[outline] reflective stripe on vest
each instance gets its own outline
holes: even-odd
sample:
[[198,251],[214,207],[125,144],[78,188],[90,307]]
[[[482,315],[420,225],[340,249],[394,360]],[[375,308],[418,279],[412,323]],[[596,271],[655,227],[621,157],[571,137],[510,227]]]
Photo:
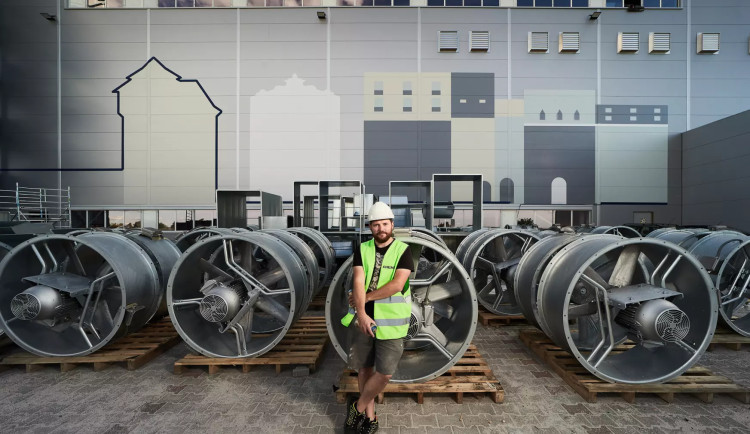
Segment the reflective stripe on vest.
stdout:
[[[403,291],[390,297],[374,301],[373,318],[378,327],[375,334],[377,339],[395,339],[405,337],[408,331],[409,321],[411,314],[411,302],[409,280],[407,279]],[[395,239],[384,256],[381,266],[380,274],[378,280],[377,289],[391,281],[395,276],[396,267],[401,256],[409,245]],[[361,244],[360,248],[365,276],[365,288],[369,288],[372,277],[375,260],[375,248],[374,239]],[[350,306],[349,313],[342,318],[341,323],[345,326],[349,326],[354,316],[353,310]]]

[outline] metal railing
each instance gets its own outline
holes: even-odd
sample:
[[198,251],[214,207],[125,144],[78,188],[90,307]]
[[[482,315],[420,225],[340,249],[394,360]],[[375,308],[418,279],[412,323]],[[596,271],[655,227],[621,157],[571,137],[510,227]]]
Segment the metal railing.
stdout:
[[40,223],[52,223],[54,227],[67,228],[71,227],[71,211],[70,188],[61,189],[21,187],[16,183],[16,190],[0,190],[0,221],[22,221]]

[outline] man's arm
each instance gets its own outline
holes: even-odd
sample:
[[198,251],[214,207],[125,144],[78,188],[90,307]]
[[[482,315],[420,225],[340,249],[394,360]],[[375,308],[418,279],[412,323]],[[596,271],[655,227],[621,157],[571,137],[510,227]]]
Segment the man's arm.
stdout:
[[365,280],[364,270],[362,266],[353,266],[353,282],[352,297],[355,310],[356,308],[357,325],[362,333],[374,337],[374,334],[370,327],[376,324],[374,320],[368,316],[365,309],[366,295],[364,286]]
[[396,270],[393,280],[392,280],[376,290],[365,293],[365,302],[367,302],[387,298],[403,290],[405,284],[411,273],[411,271],[407,269],[402,269],[400,268]]

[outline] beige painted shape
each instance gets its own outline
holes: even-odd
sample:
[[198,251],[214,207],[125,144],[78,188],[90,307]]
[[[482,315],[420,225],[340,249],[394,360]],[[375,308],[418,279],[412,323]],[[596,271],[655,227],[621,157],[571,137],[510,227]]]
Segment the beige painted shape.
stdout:
[[[483,174],[483,181],[489,182],[491,186],[491,198],[484,198],[484,200],[499,200],[499,194],[496,187],[499,183],[495,173],[495,120],[491,118],[453,118],[451,122],[451,173]],[[453,200],[471,200],[473,194],[471,182],[454,182],[451,186],[451,195]]]
[[[445,121],[450,120],[451,112],[451,86],[450,73],[429,73],[403,72],[401,73],[365,73],[363,79],[363,117],[365,121],[380,120],[386,121],[393,120],[441,120]],[[383,83],[383,95],[374,95],[376,81]],[[411,98],[411,112],[404,111],[404,98]],[[382,100],[383,112],[376,112],[374,108],[376,99]],[[404,85],[407,81],[411,83],[411,95],[403,95]],[[440,95],[432,95],[433,82],[439,83]],[[432,112],[433,99],[438,99],[440,112]]]
[[[124,142],[125,150],[124,173],[124,204],[138,206],[165,204],[206,205],[214,203],[215,169],[216,123],[217,109],[213,107],[196,82],[182,82],[155,61],[151,61],[128,82],[120,88],[120,109],[124,120]],[[162,193],[161,187],[166,186],[173,188],[189,185],[189,193],[182,194],[179,201],[170,200],[168,194]],[[155,194],[156,186],[160,186],[159,193]]]

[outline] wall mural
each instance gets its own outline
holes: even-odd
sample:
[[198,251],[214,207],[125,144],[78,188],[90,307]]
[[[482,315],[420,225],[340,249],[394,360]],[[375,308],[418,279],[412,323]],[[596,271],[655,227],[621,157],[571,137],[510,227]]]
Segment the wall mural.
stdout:
[[[668,131],[668,107],[664,105],[597,105],[594,90],[525,90],[523,100],[494,99],[494,73],[371,73],[364,76],[364,181],[369,193],[387,194],[388,180],[428,180],[433,173],[481,173],[485,182],[485,201],[534,204],[650,203],[663,204],[667,203]],[[470,186],[451,186],[450,196],[455,200],[470,200]]]
[[177,205],[213,202],[217,183],[218,116],[223,112],[213,102],[197,80],[185,80],[169,69],[156,58],[151,58],[145,65],[127,77],[127,81],[114,90],[118,99],[118,114],[122,119],[123,161],[123,205]]

